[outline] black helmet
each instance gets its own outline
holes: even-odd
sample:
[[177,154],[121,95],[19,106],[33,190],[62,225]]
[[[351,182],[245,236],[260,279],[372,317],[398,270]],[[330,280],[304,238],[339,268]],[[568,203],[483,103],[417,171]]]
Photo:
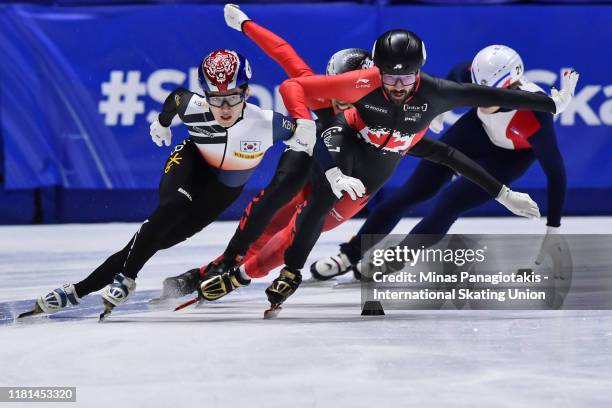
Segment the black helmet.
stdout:
[[372,55],[374,63],[382,72],[393,74],[404,74],[416,72],[424,65],[426,58],[426,52],[424,42],[414,33],[406,30],[398,29],[388,31],[378,38],[375,43],[373,48]]
[[336,75],[355,70],[368,68],[372,67],[372,60],[369,52],[365,50],[356,48],[350,48],[338,51],[331,57],[327,65],[326,74],[329,75]]

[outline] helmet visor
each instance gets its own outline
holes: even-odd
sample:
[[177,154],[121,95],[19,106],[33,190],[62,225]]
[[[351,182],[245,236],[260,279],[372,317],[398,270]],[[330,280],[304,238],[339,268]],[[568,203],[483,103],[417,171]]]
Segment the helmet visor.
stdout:
[[415,83],[417,78],[417,73],[412,73],[400,75],[382,73],[382,82],[386,85],[393,86],[399,81],[403,86],[407,86],[411,85]]

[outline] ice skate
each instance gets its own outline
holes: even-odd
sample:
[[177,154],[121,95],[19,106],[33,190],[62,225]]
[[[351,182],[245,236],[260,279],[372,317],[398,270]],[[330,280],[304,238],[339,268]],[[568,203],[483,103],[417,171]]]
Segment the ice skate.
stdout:
[[132,294],[135,290],[136,286],[136,282],[132,279],[127,277],[122,274],[115,275],[114,281],[105,288],[102,294],[104,310],[100,315],[100,321],[103,321],[112,311],[116,306],[126,301]]
[[176,276],[167,278],[163,282],[162,294],[159,300],[178,298],[191,294],[197,291],[198,284],[200,281],[200,268],[195,268]]
[[277,316],[281,309],[281,306],[287,298],[295,292],[303,279],[299,270],[293,272],[285,267],[281,270],[280,274],[265,291],[269,301],[271,304],[270,308],[264,312],[264,318],[267,319],[272,318]]
[[353,274],[348,274],[338,279],[333,286],[333,289],[349,289],[357,287],[360,287],[362,278],[361,271],[361,260],[356,264],[351,266],[349,270]]
[[[166,299],[170,297],[181,297],[197,291],[198,295],[196,299],[189,301],[178,306],[175,311],[179,310],[203,299],[200,289],[200,286],[203,281],[211,277],[220,275],[231,270],[234,264],[240,260],[238,259],[231,263],[227,262],[223,256],[222,256],[208,264],[201,275],[199,268],[193,269],[183,274],[176,277],[168,278],[164,281],[164,289],[161,299]],[[168,292],[176,294],[174,296],[164,297],[166,293],[166,286],[168,286]]]
[[[205,299],[200,286],[209,278],[222,275],[227,272],[231,269],[231,265],[225,261],[223,257],[220,257],[208,264],[204,272],[204,278],[200,278],[199,275],[197,281],[195,284],[195,289],[199,295],[192,299],[177,306],[173,311],[178,311],[183,309],[191,305],[196,304]],[[186,272],[188,273],[194,270]]]
[[346,254],[340,252],[339,254],[318,260],[311,265],[310,269],[312,277],[317,280],[322,281],[331,279],[337,276],[343,275],[350,271],[352,267],[352,265]]
[[61,287],[55,289],[44,296],[39,297],[32,310],[19,314],[17,318],[21,318],[43,313],[52,314],[70,305],[75,305],[79,304],[80,300],[75,291],[74,285],[70,284],[66,284]]
[[228,271],[223,271],[220,267],[219,269],[210,271],[206,274],[204,279],[200,286],[200,296],[206,300],[211,301],[217,300],[238,288],[246,286],[250,284],[251,280],[243,277],[239,268],[234,268]]

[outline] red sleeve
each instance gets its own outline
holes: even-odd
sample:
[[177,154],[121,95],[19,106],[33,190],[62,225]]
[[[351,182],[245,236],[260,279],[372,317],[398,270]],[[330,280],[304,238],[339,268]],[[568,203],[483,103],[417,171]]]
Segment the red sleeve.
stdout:
[[352,71],[343,74],[328,76],[320,75],[295,78],[284,81],[279,90],[283,98],[284,103],[289,113],[295,118],[300,118],[309,119],[310,117],[308,110],[309,102],[318,98],[327,100],[336,99],[351,103],[355,102],[362,98],[369,93],[381,86],[380,74],[378,68],[374,67],[369,69]]
[[290,78],[315,75],[314,71],[304,62],[290,44],[283,39],[272,32],[252,21],[246,21],[242,28],[244,33],[252,40],[271,58],[280,65]]

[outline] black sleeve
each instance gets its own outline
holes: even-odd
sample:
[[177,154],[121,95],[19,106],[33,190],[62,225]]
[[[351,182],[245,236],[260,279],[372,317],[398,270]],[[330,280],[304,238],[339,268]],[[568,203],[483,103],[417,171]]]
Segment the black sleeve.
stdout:
[[171,124],[174,117],[178,112],[181,105],[181,103],[186,104],[188,103],[189,99],[193,94],[193,93],[184,88],[177,88],[169,94],[164,103],[162,108],[162,112],[158,115],[158,119],[161,125],[168,128]]
[[336,166],[336,163],[324,142],[322,138],[317,138],[315,146],[313,152],[313,156],[316,161],[324,171],[328,170]]
[[416,145],[412,147],[408,154],[413,156],[422,158],[449,167],[455,171],[478,185],[493,197],[497,197],[503,186],[500,182],[477,163],[456,149],[442,142],[424,136]]
[[516,110],[528,110],[555,113],[556,109],[555,105],[552,99],[547,95],[519,90],[515,90],[503,89],[467,83],[459,83],[438,78],[432,78],[435,82],[436,93],[435,97],[443,108],[446,111],[461,107],[483,107],[498,106],[504,108]]
[[313,156],[323,170],[327,170],[336,166],[336,162],[329,151],[322,138],[322,134],[326,129],[332,125],[336,117],[332,108],[324,108],[313,111],[317,117],[316,126],[317,138],[313,154]]
[[533,112],[540,123],[541,127],[536,133],[531,136],[528,140],[532,146],[534,154],[539,162],[547,178],[547,197],[548,201],[547,222],[548,226],[556,227],[560,226],[562,209],[564,204],[567,184],[565,168],[562,156],[558,148],[556,137],[553,125],[553,116],[545,113]]

